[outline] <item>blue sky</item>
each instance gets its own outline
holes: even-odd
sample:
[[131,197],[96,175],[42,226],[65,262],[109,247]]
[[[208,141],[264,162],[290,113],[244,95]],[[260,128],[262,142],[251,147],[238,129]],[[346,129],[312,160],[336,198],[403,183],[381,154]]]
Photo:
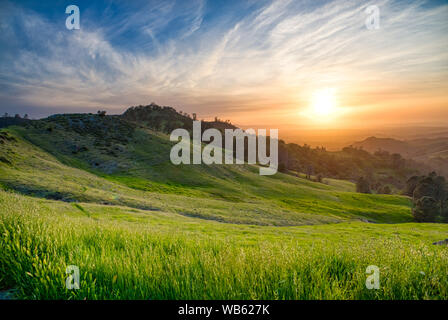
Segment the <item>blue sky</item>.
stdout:
[[[0,5],[0,112],[27,113],[34,117],[66,112],[92,112],[101,108],[113,113],[123,112],[128,106],[155,102],[209,118],[217,115],[244,124],[254,122],[272,125],[291,124],[308,121],[306,111],[314,92],[328,88],[337,93],[341,116],[349,124],[367,119],[374,125],[372,114],[379,122],[400,114],[407,121],[438,121],[447,116],[448,54],[448,6],[446,1],[322,1],[318,0],[248,1],[199,0],[183,1],[28,1],[2,1]],[[65,7],[76,4],[81,10],[81,30],[65,29]],[[381,26],[379,30],[367,30],[364,23],[366,18],[365,7],[373,4],[380,8]]]

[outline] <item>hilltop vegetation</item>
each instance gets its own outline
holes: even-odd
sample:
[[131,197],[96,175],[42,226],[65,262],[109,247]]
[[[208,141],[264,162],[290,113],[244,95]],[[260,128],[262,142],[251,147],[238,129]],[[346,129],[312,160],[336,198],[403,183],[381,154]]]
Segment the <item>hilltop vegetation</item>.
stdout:
[[[128,108],[122,115],[123,119],[138,124],[142,124],[145,126],[154,130],[170,134],[174,129],[181,128],[191,131],[192,129],[192,121],[198,120],[196,114],[190,115],[181,111],[177,112],[174,108],[166,106],[160,106],[152,102],[150,105],[144,106],[137,106]],[[215,128],[222,131],[225,129],[236,129],[236,127],[231,124],[229,120],[225,121],[219,120],[217,116],[214,121],[206,121],[202,120],[201,126],[203,131],[210,128]]]

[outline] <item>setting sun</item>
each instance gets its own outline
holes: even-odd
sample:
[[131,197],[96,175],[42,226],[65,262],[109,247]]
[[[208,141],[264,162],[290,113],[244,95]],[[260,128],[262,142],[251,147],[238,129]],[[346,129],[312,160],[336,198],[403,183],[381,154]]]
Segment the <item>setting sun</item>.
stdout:
[[313,94],[311,104],[312,111],[314,115],[319,116],[328,116],[334,113],[336,108],[336,104],[334,94],[334,89],[325,89],[317,91]]

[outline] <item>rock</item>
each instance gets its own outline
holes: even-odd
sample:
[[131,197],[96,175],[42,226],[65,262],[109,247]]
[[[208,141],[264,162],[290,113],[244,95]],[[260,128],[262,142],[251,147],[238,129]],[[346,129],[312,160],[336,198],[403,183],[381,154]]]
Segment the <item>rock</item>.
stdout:
[[433,245],[448,245],[448,239],[444,239],[446,240],[437,241],[439,242],[434,242]]

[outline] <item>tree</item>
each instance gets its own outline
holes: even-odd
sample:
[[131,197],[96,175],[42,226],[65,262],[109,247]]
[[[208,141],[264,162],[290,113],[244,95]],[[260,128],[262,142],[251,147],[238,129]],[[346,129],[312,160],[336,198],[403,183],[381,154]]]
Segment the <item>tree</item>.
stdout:
[[15,114],[14,118],[19,119],[21,118],[19,114]]
[[435,172],[431,172],[428,176],[419,177],[417,178],[413,177],[409,179],[406,188],[406,192],[410,192],[413,188],[413,202],[415,207],[414,212],[414,216],[417,221],[435,221],[436,218],[441,220],[448,221],[448,212],[447,208],[448,196],[448,186],[446,180],[443,176],[438,176]]
[[371,193],[371,190],[369,182],[364,177],[360,177],[357,181],[356,186],[356,191],[360,193],[364,193],[369,194]]
[[393,168],[397,170],[403,168],[405,165],[405,161],[400,154],[396,153],[394,154],[392,154],[392,164]]
[[25,114],[23,118],[25,119],[29,119],[29,118],[28,114]]
[[437,205],[437,201],[433,198],[432,197],[424,196],[416,201],[415,206],[413,209],[413,213],[414,219],[418,222],[434,222],[438,211]]
[[432,183],[432,179],[425,178],[425,179],[420,182],[416,187],[413,194],[413,199],[416,201],[423,197],[427,196],[428,197],[436,198],[436,186]]
[[387,185],[386,185],[384,186],[383,186],[378,189],[378,193],[383,194],[391,194],[392,192],[391,188]]
[[105,117],[106,113],[106,111],[102,110],[98,110],[97,112],[98,116],[103,117]]
[[407,180],[405,189],[404,194],[410,197],[413,197],[414,191],[421,178],[422,177],[417,176],[413,176]]
[[448,187],[445,178],[442,176],[438,176],[433,179],[435,186],[435,190],[434,192],[435,198],[438,203],[440,216],[443,216],[445,212],[445,202],[447,201],[448,195]]
[[285,163],[279,163],[278,167],[278,171],[284,173],[288,172],[287,171],[287,169]]
[[448,197],[444,200],[443,205],[442,213],[441,217],[443,222],[448,223]]
[[308,166],[307,164],[306,171],[306,177],[307,179],[311,179],[311,176],[314,172],[314,168],[310,163]]

